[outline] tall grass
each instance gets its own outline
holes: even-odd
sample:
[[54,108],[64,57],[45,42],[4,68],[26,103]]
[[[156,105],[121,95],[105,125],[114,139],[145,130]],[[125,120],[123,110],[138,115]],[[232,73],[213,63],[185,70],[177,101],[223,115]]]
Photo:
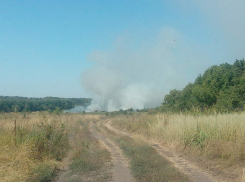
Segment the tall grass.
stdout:
[[[62,160],[66,155],[69,148],[68,135],[64,124],[72,118],[67,115],[61,116],[44,113],[33,113],[29,114],[11,113],[0,114],[0,181],[12,182],[13,181],[51,181],[55,175],[57,170],[62,166]],[[15,132],[15,120],[17,124],[16,129],[16,135]]]
[[238,164],[245,165],[245,113],[221,114],[206,115],[176,114],[161,113],[161,114],[152,115],[142,114],[144,115],[123,116],[119,116],[113,119],[113,124],[117,127],[126,131],[137,134],[158,142],[167,144],[180,149],[193,148],[197,149],[202,154],[212,159],[223,159],[230,164]]
[[[98,175],[90,179],[103,177],[105,182],[111,177],[110,173],[105,170],[109,167],[104,165],[104,162],[110,160],[110,156],[108,151],[101,147],[97,140],[94,140],[89,132],[88,124],[92,121],[98,120],[104,117],[99,115],[75,114],[67,114],[40,112],[34,113],[0,113],[0,181],[9,182],[24,182],[53,181],[60,170],[67,169],[71,169],[75,173],[80,173],[84,167],[94,166],[93,171],[85,171],[91,173],[99,169]],[[84,172],[83,176],[90,175]],[[72,174],[75,176],[80,176],[76,174]]]

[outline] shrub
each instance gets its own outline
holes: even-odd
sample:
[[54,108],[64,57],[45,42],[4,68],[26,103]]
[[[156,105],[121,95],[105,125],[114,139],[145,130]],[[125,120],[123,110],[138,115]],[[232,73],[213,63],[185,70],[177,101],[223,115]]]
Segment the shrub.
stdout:
[[68,137],[65,131],[64,132],[65,127],[62,123],[61,126],[56,126],[52,124],[48,124],[44,125],[42,122],[42,124],[36,125],[33,129],[31,133],[33,139],[32,156],[36,159],[41,160],[46,157],[54,159],[60,161],[64,158],[69,148],[69,144]]

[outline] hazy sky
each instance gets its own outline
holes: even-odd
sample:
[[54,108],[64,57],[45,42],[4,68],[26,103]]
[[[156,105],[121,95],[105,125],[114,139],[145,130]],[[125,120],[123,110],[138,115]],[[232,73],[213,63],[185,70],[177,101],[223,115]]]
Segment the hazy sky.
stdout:
[[[108,88],[116,87],[121,89],[112,97],[119,97],[123,92],[126,99],[131,99],[129,92],[137,96],[137,91],[151,89],[159,90],[156,95],[168,93],[169,89],[182,88],[189,82],[193,82],[196,76],[212,65],[226,62],[232,63],[237,59],[245,58],[245,37],[244,33],[245,27],[245,0],[188,0],[184,1],[178,0],[125,0],[121,1],[109,0],[17,0],[9,0],[0,2],[0,95],[11,96],[43,97],[47,96],[68,97],[99,97],[106,91],[107,95],[102,99],[110,99],[111,93],[107,92]],[[142,94],[145,97],[150,93],[146,92]],[[108,77],[113,78],[108,81]],[[161,86],[156,89],[156,85]],[[103,80],[107,80],[106,84]]]

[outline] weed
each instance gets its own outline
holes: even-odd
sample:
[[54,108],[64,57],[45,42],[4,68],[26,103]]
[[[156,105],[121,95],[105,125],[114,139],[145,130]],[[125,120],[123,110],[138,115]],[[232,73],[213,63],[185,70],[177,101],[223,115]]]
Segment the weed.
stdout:
[[50,124],[45,125],[43,124],[37,124],[33,129],[30,134],[33,140],[32,155],[35,159],[41,160],[46,157],[48,156],[55,160],[60,161],[64,158],[69,148],[69,144],[68,137],[64,130],[65,130],[64,125],[61,124],[61,127]]
[[0,118],[0,181],[4,181],[8,182],[15,181],[48,181],[55,176],[56,172],[62,165],[61,161],[65,156],[69,148],[69,143],[66,128],[64,124],[64,121],[69,119],[71,116],[58,115],[60,116],[51,115],[44,113],[26,113],[24,118],[22,113],[1,113]]
[[209,115],[199,113],[191,114],[181,113],[177,114],[165,113],[150,115],[143,114],[140,116],[119,116],[111,118],[113,126],[120,130],[124,130],[141,136],[145,138],[171,146],[181,150],[186,149],[193,154],[200,157],[200,154],[207,159],[219,161],[219,165],[226,166],[240,166],[242,169],[245,164],[245,142],[244,144],[245,136],[245,113],[220,114],[216,113]]
[[55,165],[52,165],[48,163],[42,163],[42,164],[38,166],[31,170],[30,176],[32,176],[26,181],[31,182],[51,182],[53,178],[57,175],[56,174],[57,169]]

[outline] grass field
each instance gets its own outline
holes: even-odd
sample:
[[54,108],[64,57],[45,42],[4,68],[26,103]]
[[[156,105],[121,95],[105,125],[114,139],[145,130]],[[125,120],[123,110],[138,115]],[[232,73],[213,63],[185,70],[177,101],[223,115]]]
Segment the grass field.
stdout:
[[[107,149],[96,139],[91,134],[89,127],[89,123],[103,120],[110,119],[113,126],[119,130],[135,134],[145,139],[174,148],[184,154],[190,155],[201,161],[209,161],[212,167],[219,166],[220,171],[228,170],[229,176],[234,169],[234,178],[244,179],[245,157],[245,113],[221,114],[206,115],[176,114],[165,113],[150,115],[146,113],[139,113],[127,115],[120,114],[111,116],[101,115],[77,114],[52,114],[44,112],[38,112],[25,114],[17,113],[4,113],[0,114],[0,181],[11,182],[16,181],[20,182],[29,181],[51,181],[57,178],[58,173],[65,169],[70,171],[68,178],[72,181],[109,181],[113,175],[109,172],[111,167],[111,156]],[[170,166],[167,162],[157,160],[159,156],[155,152],[152,147],[142,141],[125,137],[117,136],[109,131],[101,125],[97,130],[106,131],[105,135],[111,137],[124,152],[131,162],[131,170],[133,171],[135,178],[139,181],[150,178],[163,179],[160,172],[156,172],[160,169],[163,170],[165,166]],[[172,169],[166,168],[167,171],[173,171]]]
[[[8,182],[45,181],[50,181],[54,179],[60,170],[69,165],[73,172],[74,173],[82,172],[84,170],[90,172],[102,168],[105,161],[111,159],[107,151],[100,147],[99,143],[90,137],[87,126],[90,121],[98,120],[99,116],[84,115],[80,114],[52,114],[45,112],[37,112],[24,114],[18,113],[4,113],[0,114],[0,181]],[[84,159],[88,160],[90,158],[98,161],[98,157],[102,157],[103,155],[105,160],[101,160],[103,164],[90,161],[83,161]],[[72,154],[71,161],[65,162],[64,158],[66,158],[68,153]],[[96,149],[96,153],[91,157],[89,152]]]
[[188,153],[197,157],[197,159],[202,157],[210,161],[218,161],[218,165],[221,165],[221,170],[225,169],[226,166],[238,169],[240,177],[244,171],[245,163],[245,113],[221,114],[205,115],[201,114],[197,115],[177,114],[164,113],[152,115],[146,114],[135,114],[130,116],[124,115],[118,115],[117,117],[113,117],[112,122],[113,125],[120,130],[136,134],[145,138],[177,149],[183,153]]
[[48,115],[45,113],[34,113],[25,115],[13,113],[0,114],[0,169],[0,177],[1,181],[38,181],[45,180],[47,181],[52,179],[59,168],[58,166],[62,166],[62,159],[65,157],[69,147],[68,137],[65,128],[65,123],[68,118],[55,115]]

